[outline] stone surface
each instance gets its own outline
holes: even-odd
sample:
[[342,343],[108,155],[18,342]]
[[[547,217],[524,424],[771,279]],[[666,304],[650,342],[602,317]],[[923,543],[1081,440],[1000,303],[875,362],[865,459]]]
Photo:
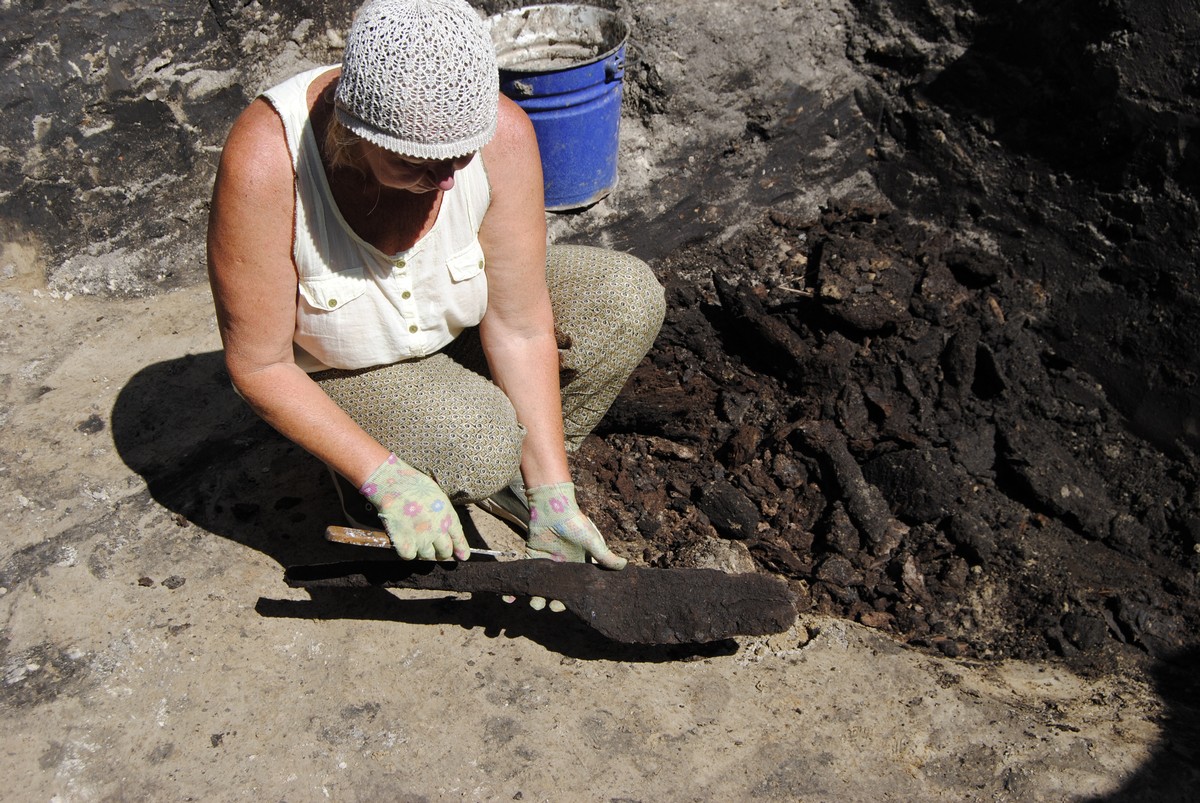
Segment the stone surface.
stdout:
[[192,284],[203,278],[203,249],[208,197],[224,137],[233,119],[257,92],[300,68],[334,61],[351,3],[292,0],[241,3],[194,0],[159,0],[130,4],[85,0],[69,4],[5,3],[0,9],[7,80],[0,87],[0,105],[6,110],[0,128],[0,264],[9,285],[102,295],[146,294]]

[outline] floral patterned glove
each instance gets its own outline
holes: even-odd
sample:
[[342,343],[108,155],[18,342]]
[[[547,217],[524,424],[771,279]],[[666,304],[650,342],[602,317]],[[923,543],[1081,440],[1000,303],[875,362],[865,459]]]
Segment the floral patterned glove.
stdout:
[[530,513],[527,543],[529,557],[546,558],[562,562],[584,562],[589,555],[604,568],[619,570],[626,566],[627,560],[612,552],[591,520],[581,512],[576,501],[574,483],[567,482],[527,489]]
[[460,521],[447,496],[431,478],[392,455],[372,473],[359,491],[376,507],[396,551],[402,559],[447,560],[453,556],[461,560],[468,560],[470,552]]

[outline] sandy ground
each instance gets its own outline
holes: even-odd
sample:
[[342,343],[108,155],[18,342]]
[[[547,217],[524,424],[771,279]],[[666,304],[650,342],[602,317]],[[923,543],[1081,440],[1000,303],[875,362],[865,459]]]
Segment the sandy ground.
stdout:
[[[128,392],[150,394],[140,403],[180,407],[188,394],[206,410],[225,392],[216,376],[166,392],[138,377],[189,377],[187,366],[212,365],[218,345],[206,288],[196,287],[148,300],[111,301],[22,290],[5,294],[3,471],[0,475],[7,543],[0,600],[3,632],[0,704],[6,735],[0,766],[11,799],[550,800],[1063,800],[1115,791],[1155,754],[1160,706],[1149,686],[1133,678],[1082,679],[1052,665],[969,663],[928,656],[843,621],[803,618],[790,633],[698,650],[635,648],[608,643],[569,615],[427,592],[328,593],[316,598],[284,586],[281,563],[360,557],[362,548],[321,544],[319,523],[332,512],[327,502],[280,505],[256,517],[244,507],[191,524],[148,489],[171,469],[137,457],[137,434],[120,420]],[[249,447],[233,461],[249,472],[268,476],[289,447],[264,436],[225,431],[209,439]],[[275,479],[302,495],[328,497],[309,464],[302,475],[270,479],[258,499],[279,493]],[[209,424],[185,407],[160,411],[186,437]],[[270,536],[286,513],[296,524],[290,545]],[[497,544],[503,532],[479,515],[482,532]],[[200,446],[184,444],[181,461]]]

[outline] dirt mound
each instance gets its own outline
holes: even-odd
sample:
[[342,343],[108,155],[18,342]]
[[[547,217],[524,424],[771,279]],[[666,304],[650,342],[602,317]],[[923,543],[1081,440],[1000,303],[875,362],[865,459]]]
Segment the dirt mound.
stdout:
[[[581,459],[594,477],[596,508],[613,495],[629,504],[598,515],[608,529],[652,563],[670,566],[748,550],[760,567],[788,576],[810,608],[859,620],[954,656],[1066,656],[1080,667],[1105,668],[1122,652],[1166,656],[1189,642],[1199,623],[1200,516],[1194,446],[1195,348],[1196,153],[1186,138],[1195,132],[1195,63],[1163,67],[1165,47],[1197,30],[1196,14],[1164,27],[1149,7],[1114,3],[1095,16],[1045,3],[1025,4],[1017,18],[986,3],[863,3],[850,48],[877,86],[857,99],[861,113],[878,121],[871,153],[888,203],[834,202],[810,219],[778,209],[718,246],[711,238],[673,251],[657,264],[668,289],[670,314],[659,343]],[[778,160],[769,120],[754,131]]]
[[[952,654],[1036,656],[1053,652],[1100,664],[1125,647],[1159,656],[1186,642],[1196,626],[1200,507],[1194,451],[1200,439],[1199,203],[1200,9],[1166,0],[1000,4],[987,0],[853,0],[848,4],[689,5],[686,15],[655,5],[605,1],[631,20],[622,182],[614,203],[554,229],[565,238],[628,249],[652,261],[669,290],[672,311],[657,346],[580,460],[593,509],[615,538],[657,564],[757,565],[790,577],[810,608],[847,616]],[[102,3],[5,13],[18,77],[8,88],[7,108],[39,110],[15,115],[2,131],[14,190],[0,199],[4,277],[12,287],[136,297],[202,281],[204,199],[228,119],[263,85],[298,68],[335,59],[352,2],[214,2],[111,9]],[[519,4],[479,2],[488,14]]]
[[[1053,652],[1092,661],[1123,642],[1160,655],[1180,646],[1200,618],[1192,583],[1195,473],[1131,436],[1095,381],[1063,360],[1031,325],[1045,310],[1044,294],[989,254],[955,245],[948,233],[867,210],[832,209],[813,222],[776,216],[719,249],[697,245],[666,261],[671,311],[657,346],[581,456],[603,492],[628,502],[603,523],[655,564],[673,565],[706,540],[730,539],[745,545],[761,566],[791,577],[811,609],[847,616],[952,654],[1035,656]],[[682,266],[713,265],[710,281],[698,284]]]

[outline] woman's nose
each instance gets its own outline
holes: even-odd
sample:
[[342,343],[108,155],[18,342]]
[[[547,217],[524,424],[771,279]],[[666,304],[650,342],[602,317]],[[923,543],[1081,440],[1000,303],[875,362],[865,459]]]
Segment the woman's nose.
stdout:
[[427,172],[427,174],[435,185],[441,190],[446,191],[452,189],[454,182],[454,174],[457,168],[452,161],[443,161],[431,164]]
[[452,161],[447,160],[432,163],[429,168],[429,175],[437,181],[440,181],[453,175],[456,169]]

